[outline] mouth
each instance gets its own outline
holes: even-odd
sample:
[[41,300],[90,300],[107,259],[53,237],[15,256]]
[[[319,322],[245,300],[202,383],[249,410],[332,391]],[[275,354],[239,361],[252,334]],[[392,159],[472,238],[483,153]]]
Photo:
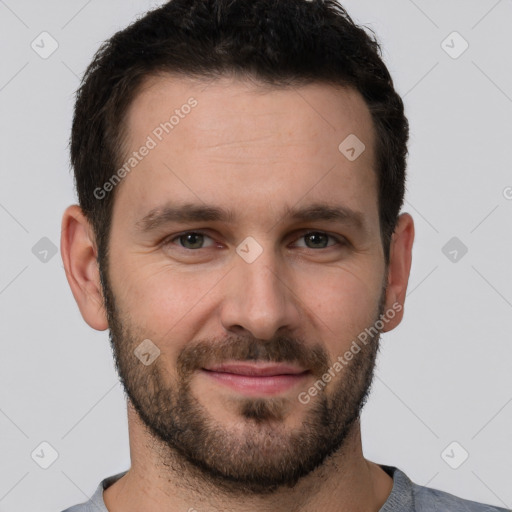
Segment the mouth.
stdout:
[[302,382],[311,372],[302,368],[288,364],[262,363],[247,363],[233,362],[202,368],[202,373],[208,378],[237,392],[252,396],[259,395],[274,395],[285,392]]

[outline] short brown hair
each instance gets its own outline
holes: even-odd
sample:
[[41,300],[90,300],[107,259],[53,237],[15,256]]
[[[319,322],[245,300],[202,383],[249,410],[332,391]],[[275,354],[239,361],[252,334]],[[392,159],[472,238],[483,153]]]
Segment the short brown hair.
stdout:
[[71,158],[79,203],[94,230],[98,247],[98,260],[106,265],[109,235],[115,190],[99,200],[93,191],[105,184],[122,163],[123,119],[143,80],[152,75],[168,72],[208,79],[229,75],[252,78],[264,84],[276,87],[322,82],[356,88],[364,98],[372,116],[377,135],[376,147],[380,228],[386,262],[388,264],[390,242],[403,201],[409,127],[404,112],[403,102],[395,90],[389,73],[381,57],[380,47],[376,39],[354,23],[345,10],[334,0],[173,0],[148,13],[125,29],[117,33],[101,46],[87,70],[77,93],[70,144]]

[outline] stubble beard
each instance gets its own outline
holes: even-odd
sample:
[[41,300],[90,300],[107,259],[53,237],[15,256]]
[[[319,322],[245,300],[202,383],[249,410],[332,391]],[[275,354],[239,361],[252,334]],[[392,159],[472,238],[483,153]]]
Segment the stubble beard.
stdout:
[[[165,379],[169,374],[164,357],[159,357],[149,366],[145,366],[134,354],[134,350],[146,336],[130,325],[129,315],[121,316],[108,281],[103,273],[101,278],[110,331],[110,340],[117,371],[128,399],[152,438],[152,448],[163,466],[183,479],[186,473],[190,478],[231,494],[270,494],[284,487],[292,488],[304,477],[327,462],[329,456],[343,451],[345,443],[352,431],[369,396],[379,344],[379,334],[373,336],[331,382],[305,405],[301,404],[305,414],[301,428],[292,430],[284,426],[287,411],[297,397],[240,397],[235,404],[240,421],[229,427],[216,420],[191,391],[191,382],[196,372],[207,363],[229,360],[251,361],[295,362],[312,369],[315,380],[320,379],[330,366],[327,354],[322,345],[307,345],[292,337],[279,336],[272,340],[260,341],[250,338],[231,337],[220,341],[205,340],[184,346],[177,359],[174,382]],[[375,321],[383,314],[385,291],[383,287]]]

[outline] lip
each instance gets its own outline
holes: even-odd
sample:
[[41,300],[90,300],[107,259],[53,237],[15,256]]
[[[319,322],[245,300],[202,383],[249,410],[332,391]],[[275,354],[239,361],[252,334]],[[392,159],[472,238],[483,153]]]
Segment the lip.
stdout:
[[307,370],[293,365],[265,363],[238,363],[225,363],[204,368],[205,370],[209,371],[229,373],[233,374],[251,376],[265,376],[288,375],[295,375],[303,373]]
[[266,363],[238,363],[226,363],[219,365],[212,366],[202,369],[202,373],[209,378],[240,393],[251,395],[274,395],[286,391],[300,383],[310,372],[299,367],[291,365]]

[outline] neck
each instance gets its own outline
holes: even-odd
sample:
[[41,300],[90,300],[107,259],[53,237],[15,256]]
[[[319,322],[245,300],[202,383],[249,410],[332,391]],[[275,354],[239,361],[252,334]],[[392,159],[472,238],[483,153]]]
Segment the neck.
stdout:
[[302,479],[292,488],[281,488],[272,493],[261,494],[236,492],[233,488],[224,488],[210,480],[196,468],[187,463],[175,452],[169,453],[168,447],[163,447],[153,438],[128,402],[128,413],[132,467],[125,475],[104,492],[104,500],[109,512],[133,512],[143,510],[150,512],[186,512],[203,511],[272,512],[276,510],[288,510],[296,512],[311,512],[321,510],[325,512],[338,512],[342,510],[378,512],[390,494],[393,484],[392,478],[376,464],[363,458],[359,421],[355,422],[341,449],[330,457],[319,467]]

